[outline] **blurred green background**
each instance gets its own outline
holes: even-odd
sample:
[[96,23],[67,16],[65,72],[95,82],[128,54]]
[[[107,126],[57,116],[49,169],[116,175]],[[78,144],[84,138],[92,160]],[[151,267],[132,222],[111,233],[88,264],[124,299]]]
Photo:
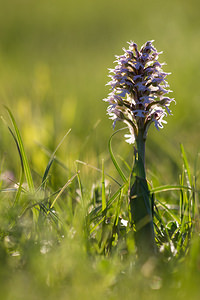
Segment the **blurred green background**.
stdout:
[[[158,51],[163,51],[159,61],[168,63],[163,70],[173,73],[167,78],[177,104],[172,106],[173,116],[167,116],[168,124],[159,132],[152,126],[148,135],[147,150],[147,167],[149,171],[149,176],[159,176],[160,183],[167,184],[178,180],[178,169],[181,164],[179,145],[183,143],[190,160],[193,164],[200,145],[199,134],[200,130],[199,109],[200,94],[199,90],[200,68],[200,20],[199,16],[200,4],[199,0],[169,0],[165,1],[157,0],[148,1],[120,0],[79,0],[75,1],[63,0],[0,0],[0,91],[1,115],[9,122],[6,112],[3,105],[7,105],[12,111],[21,131],[25,146],[33,169],[40,174],[44,171],[48,158],[41,146],[53,151],[66,132],[71,128],[71,132],[57,154],[69,169],[74,169],[74,160],[79,159],[98,167],[101,163],[101,158],[105,159],[106,168],[110,173],[114,174],[107,147],[108,140],[113,131],[111,122],[106,114],[107,104],[101,100],[107,96],[109,89],[105,85],[108,80],[108,69],[113,67],[114,55],[122,53],[122,48],[127,46],[126,42],[132,40],[140,46],[148,40],[155,40],[154,44]],[[13,170],[18,175],[19,160],[15,146],[6,127],[2,122],[0,127],[1,159],[5,161],[4,168]],[[113,140],[113,150],[131,163],[132,147],[126,145],[121,133]]]
[[[93,187],[93,199],[95,193],[101,195],[101,174],[86,166],[74,164],[77,159],[101,169],[102,157],[105,162],[105,171],[118,180],[120,179],[112,163],[108,149],[108,141],[113,132],[112,123],[106,114],[107,104],[101,100],[106,97],[110,89],[105,85],[108,80],[108,69],[113,67],[114,55],[120,55],[127,41],[134,40],[140,47],[148,40],[155,40],[154,44],[158,51],[163,51],[159,61],[168,63],[163,70],[173,73],[167,78],[177,104],[171,104],[173,115],[167,117],[168,124],[159,132],[152,126],[149,131],[146,151],[148,180],[155,186],[178,183],[182,165],[180,150],[180,142],[184,145],[191,167],[195,164],[200,145],[199,134],[200,130],[199,109],[200,94],[199,90],[200,68],[200,2],[196,0],[154,0],[148,1],[120,0],[0,0],[0,114],[2,118],[0,125],[0,188],[13,187],[13,183],[2,179],[2,174],[18,183],[21,166],[15,143],[5,123],[11,124],[4,104],[10,108],[18,124],[33,173],[35,188],[39,186],[49,159],[49,153],[53,152],[67,131],[71,130],[57,153],[59,159],[66,167],[54,163],[48,183],[48,190],[52,197],[80,167],[80,177],[84,192],[84,199],[88,198],[91,203],[91,187]],[[73,206],[81,200],[81,192],[77,183],[73,181],[56,208],[63,223],[59,233],[53,226],[49,218],[39,219],[36,228],[31,214],[21,215],[21,210],[44,197],[37,193],[33,199],[23,192],[20,202],[13,206],[13,193],[1,193],[0,235],[0,272],[1,294],[4,299],[92,299],[113,298],[120,299],[126,295],[126,299],[174,299],[199,299],[199,235],[194,239],[190,257],[178,267],[176,261],[167,259],[167,264],[160,267],[163,278],[155,278],[155,291],[150,293],[148,286],[151,275],[151,264],[146,266],[148,270],[146,281],[140,280],[142,273],[134,268],[134,262],[124,261],[114,252],[110,260],[95,254],[99,250],[94,247],[94,255],[89,256],[85,245],[87,238],[83,233],[82,222],[82,205]],[[121,158],[132,164],[133,148],[124,142],[123,131],[113,137],[112,146],[119,162]],[[178,201],[179,194],[171,192],[160,195],[161,199],[168,203]],[[116,191],[114,185],[110,188],[106,183],[106,191],[109,195]],[[127,177],[130,172],[121,160],[121,163]],[[118,123],[117,129],[124,126]]]

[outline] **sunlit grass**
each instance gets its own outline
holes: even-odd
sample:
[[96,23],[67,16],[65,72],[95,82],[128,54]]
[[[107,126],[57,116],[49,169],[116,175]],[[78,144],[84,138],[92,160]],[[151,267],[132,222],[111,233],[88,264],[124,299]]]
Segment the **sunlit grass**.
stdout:
[[[177,299],[190,295],[197,300],[198,288],[197,282],[199,266],[199,193],[196,175],[192,174],[183,146],[181,148],[183,163],[183,169],[179,185],[152,186],[152,192],[154,196],[156,238],[160,251],[158,258],[151,258],[142,265],[138,265],[133,236],[128,224],[128,201],[127,197],[128,183],[124,178],[120,165],[115,157],[110,145],[111,156],[115,166],[120,175],[121,181],[117,183],[106,172],[104,164],[101,169],[77,161],[77,174],[67,179],[65,184],[57,190],[51,185],[50,172],[53,163],[58,164],[59,158],[55,158],[56,149],[51,156],[39,186],[32,187],[31,172],[27,167],[21,182],[12,189],[6,187],[2,178],[0,222],[1,226],[1,277],[3,281],[2,292],[3,297],[25,299],[28,295],[30,299],[43,299],[43,297],[63,299],[76,299],[80,296],[84,299],[100,299],[104,297],[120,299],[126,290],[127,299],[134,297],[145,299],[148,294],[151,300],[176,295]],[[25,150],[16,124],[13,116],[9,110],[16,133],[11,132],[18,147],[23,175],[23,164],[27,165]],[[82,184],[82,173],[79,169],[80,164],[87,169],[94,169],[98,174],[99,181],[94,182],[92,186]],[[195,282],[191,279],[195,273]]]

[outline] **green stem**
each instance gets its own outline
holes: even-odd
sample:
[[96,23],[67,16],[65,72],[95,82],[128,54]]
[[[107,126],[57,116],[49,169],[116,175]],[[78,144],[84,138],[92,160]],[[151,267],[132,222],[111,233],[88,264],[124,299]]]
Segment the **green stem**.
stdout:
[[136,137],[137,154],[135,158],[135,165],[134,167],[136,175],[144,179],[146,179],[145,166],[145,140],[143,136],[143,130],[139,130],[137,138]]
[[135,235],[135,241],[139,257],[147,257],[151,255],[155,254],[156,249],[153,223],[151,198],[146,178],[145,167],[145,144],[144,133],[141,128],[136,139],[136,143],[137,149],[135,155],[135,161],[132,172],[130,182],[129,196],[130,200],[131,218],[136,230]]

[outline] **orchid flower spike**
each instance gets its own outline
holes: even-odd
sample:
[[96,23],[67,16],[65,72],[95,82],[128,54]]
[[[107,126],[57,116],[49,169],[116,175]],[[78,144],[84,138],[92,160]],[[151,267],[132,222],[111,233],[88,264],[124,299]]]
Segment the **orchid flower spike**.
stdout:
[[130,134],[126,134],[127,142],[134,143],[139,130],[143,130],[145,139],[149,127],[151,123],[154,123],[157,129],[163,128],[163,124],[168,122],[162,119],[168,114],[172,114],[169,108],[170,103],[175,100],[165,95],[170,92],[168,83],[165,79],[170,73],[164,73],[161,66],[165,65],[158,62],[158,56],[163,52],[157,52],[153,45],[153,41],[148,41],[138,50],[137,44],[131,41],[127,50],[123,47],[124,54],[116,57],[115,63],[118,63],[114,69],[109,69],[111,81],[106,85],[109,85],[111,90],[108,96],[104,101],[108,102],[109,104],[107,111],[113,122],[114,127],[117,120],[122,121],[127,124],[130,132]]

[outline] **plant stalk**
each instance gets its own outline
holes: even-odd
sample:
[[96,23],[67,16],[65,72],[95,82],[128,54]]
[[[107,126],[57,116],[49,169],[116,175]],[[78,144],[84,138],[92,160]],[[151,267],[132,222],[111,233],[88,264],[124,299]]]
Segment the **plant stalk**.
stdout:
[[136,139],[136,144],[137,148],[135,151],[135,160],[130,180],[129,195],[130,206],[131,216],[131,221],[135,228],[135,241],[139,258],[140,257],[148,257],[156,254],[156,250],[155,237],[154,233],[153,218],[153,208],[152,201],[148,187],[146,178],[145,165],[145,143],[144,132],[141,128]]

